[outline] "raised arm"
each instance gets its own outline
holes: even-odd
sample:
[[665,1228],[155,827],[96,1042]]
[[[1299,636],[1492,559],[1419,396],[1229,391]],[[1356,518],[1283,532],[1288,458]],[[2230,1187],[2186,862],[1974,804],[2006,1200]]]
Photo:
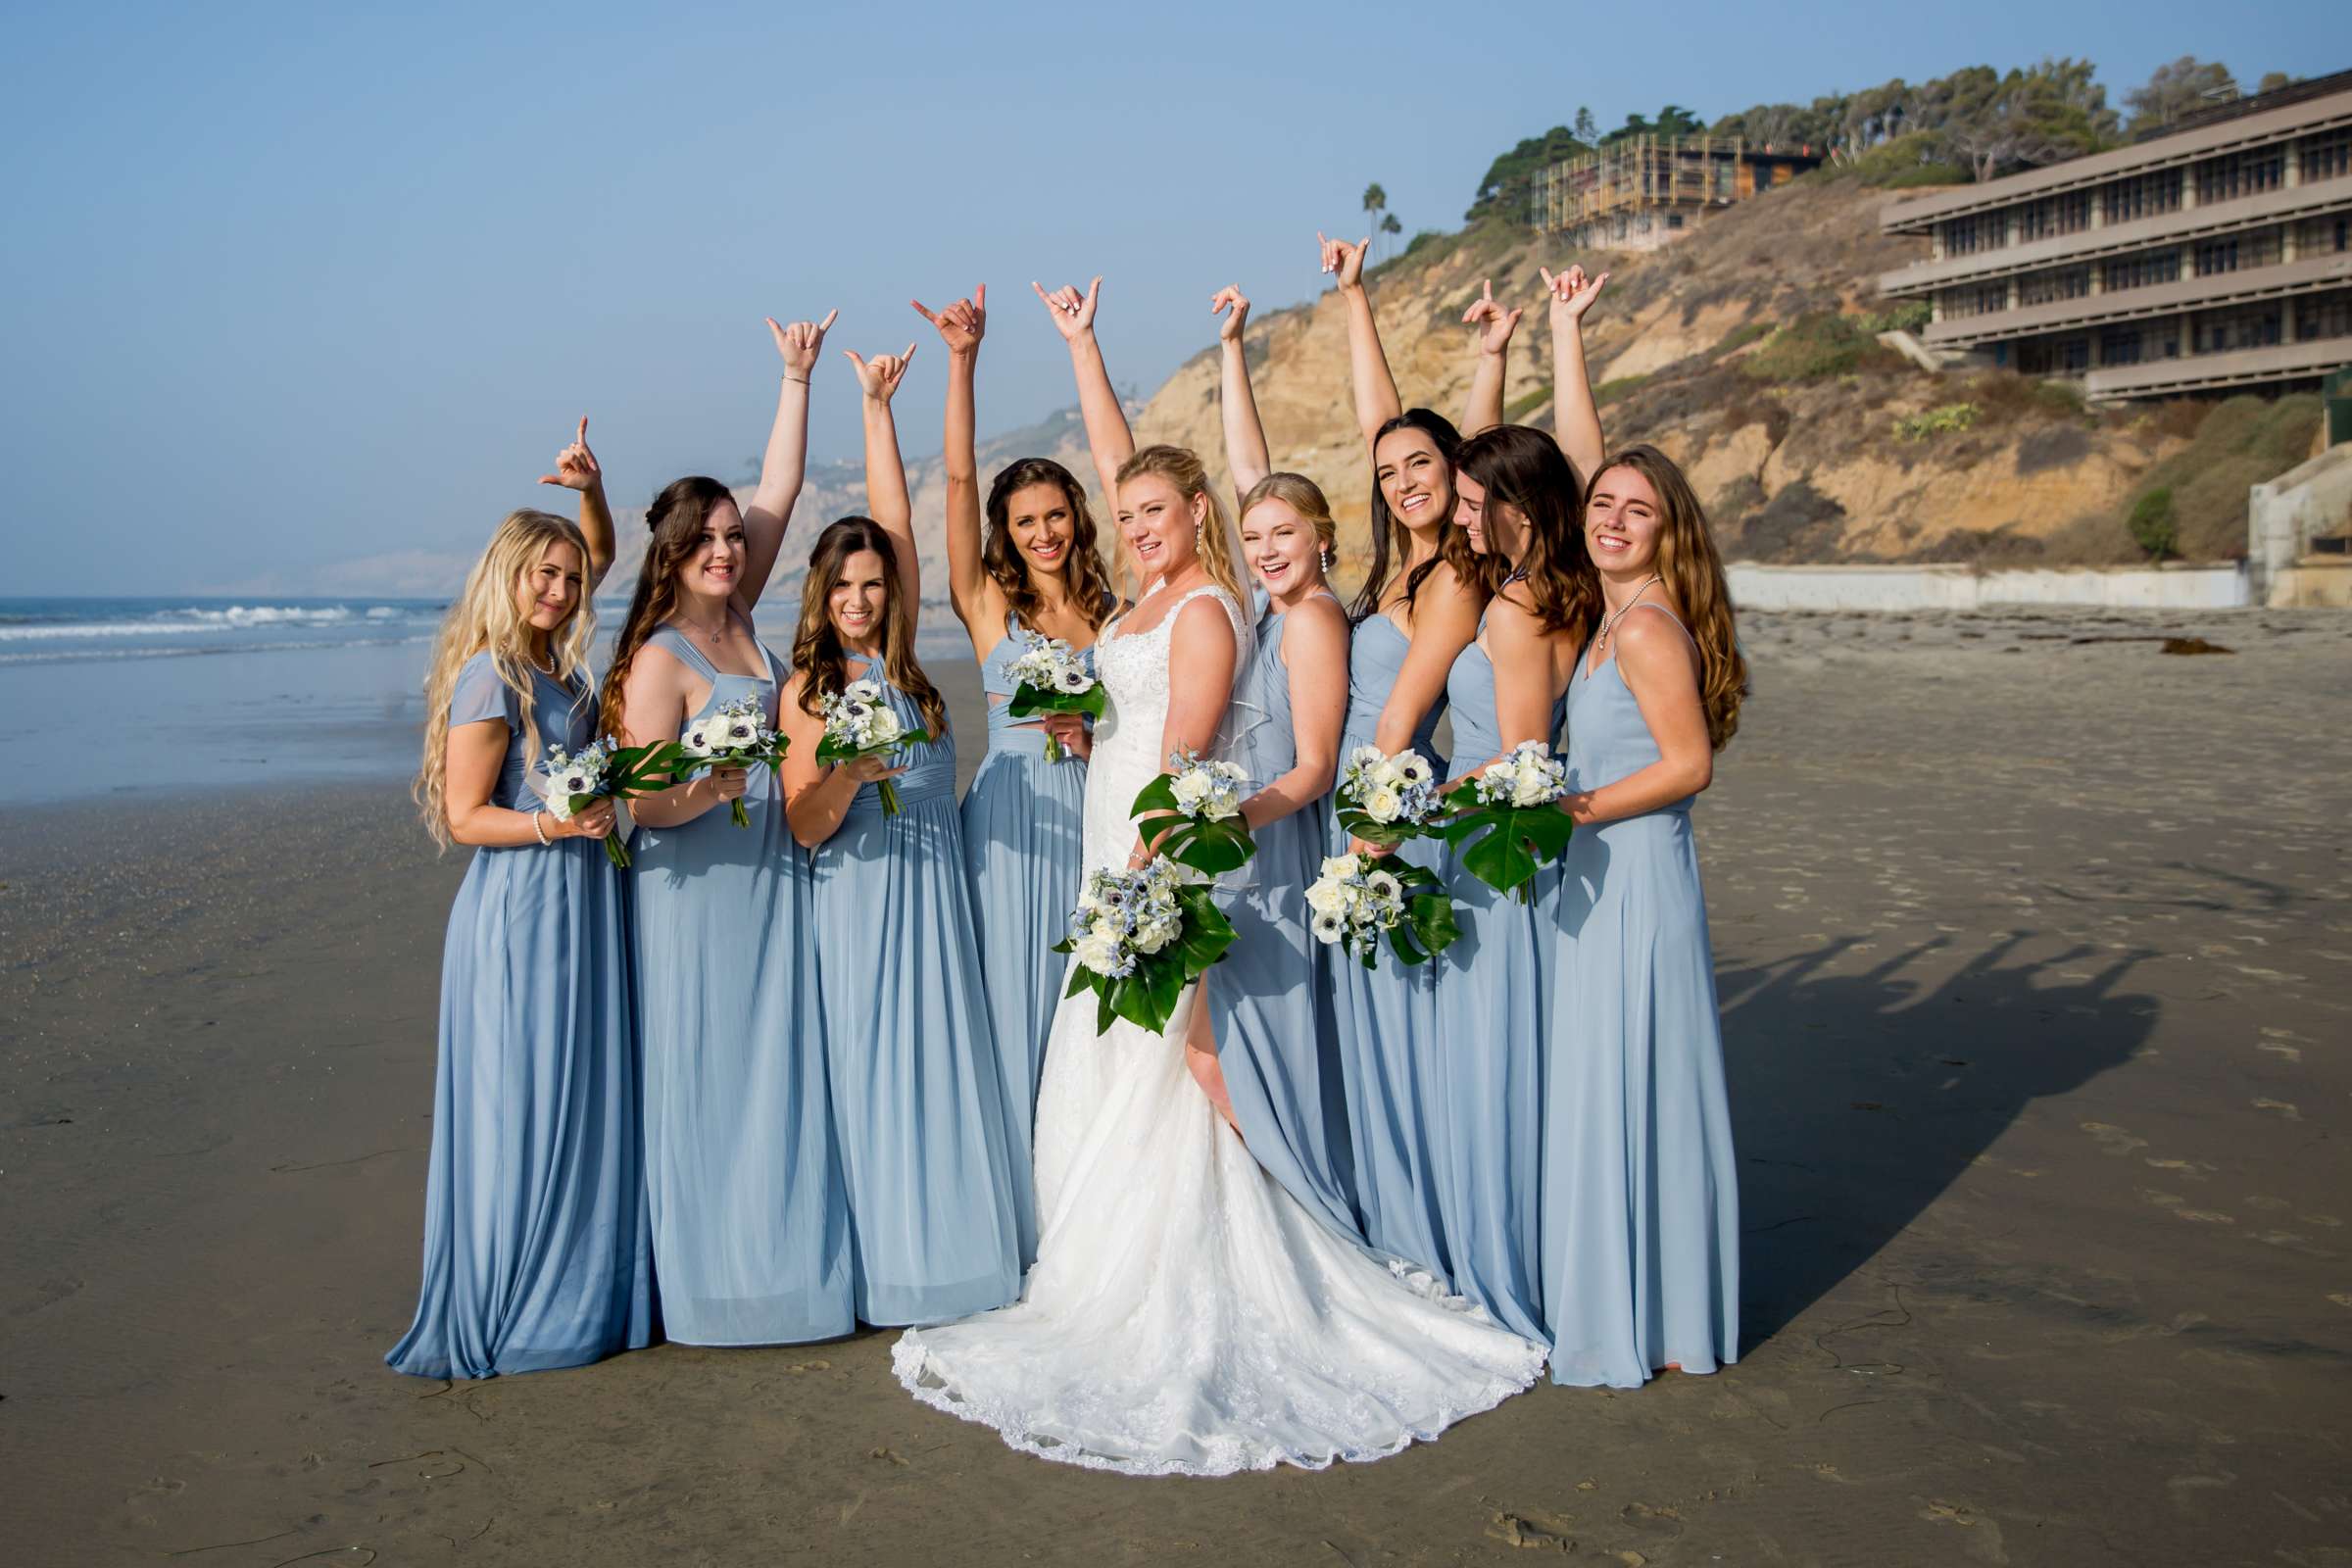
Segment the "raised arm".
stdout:
[[1605,444],[1587,367],[1581,333],[1583,318],[1610,277],[1606,272],[1588,278],[1581,267],[1572,267],[1556,276],[1544,270],[1542,274],[1548,298],[1547,316],[1553,341],[1554,421],[1558,442],[1582,484],[1591,482],[1604,460]]
[[1463,322],[1480,326],[1479,351],[1469,389],[1461,433],[1466,438],[1502,422],[1508,343],[1523,314],[1517,307],[1506,312],[1492,296],[1491,281],[1482,282],[1482,295],[1464,314]]
[[743,511],[746,538],[746,565],[733,597],[746,613],[756,607],[780,553],[784,532],[805,478],[809,383],[825,335],[837,317],[837,310],[829,313],[822,322],[797,321],[786,327],[766,318],[784,366],[776,412],[762,461],[760,476],[752,501]]
[[1220,325],[1222,425],[1229,470],[1239,497],[1244,496],[1270,470],[1270,458],[1250,379],[1243,335],[1250,304],[1237,286],[1229,285],[1212,297],[1211,312],[1226,317]]
[[588,550],[583,596],[592,597],[612,564],[615,550],[614,520],[607,499],[600,466],[585,440],[588,420],[582,416],[575,440],[559,454],[555,473],[542,475],[538,482],[579,492],[578,522]]
[[1083,295],[1072,285],[1049,293],[1033,280],[1033,287],[1070,349],[1084,424],[1105,506],[1115,508],[1117,471],[1135,450],[1132,433],[1109,376],[1094,329],[1102,277],[1096,275]]
[[1348,697],[1348,668],[1349,634],[1346,616],[1332,598],[1317,596],[1285,612],[1282,661],[1287,669],[1295,747],[1294,767],[1271,780],[1257,781],[1261,788],[1243,805],[1242,815],[1252,831],[1312,806],[1330,791],[1336,775]]
[[1324,271],[1335,274],[1336,286],[1347,311],[1352,394],[1359,427],[1369,451],[1381,426],[1403,412],[1379,337],[1371,303],[1361,277],[1369,237],[1355,244],[1329,239],[1318,233]]
[[979,284],[970,298],[956,300],[937,314],[916,300],[909,303],[938,329],[950,355],[943,454],[946,478],[946,539],[952,602],[978,647],[985,638],[990,645],[1003,630],[1004,609],[1002,595],[982,563],[983,512],[978,483],[976,450],[976,359],[985,330],[986,284]]
[[1476,635],[1485,598],[1477,586],[1460,578],[1449,564],[1439,563],[1415,595],[1412,631],[1407,653],[1378,720],[1374,742],[1385,753],[1393,755],[1410,745],[1421,722],[1442,698],[1453,662]]
[[856,368],[863,401],[863,448],[868,514],[891,538],[897,555],[901,588],[911,617],[920,623],[920,569],[911,523],[911,505],[890,403],[918,345],[911,343],[903,356],[881,355],[869,362],[849,350],[842,351]]

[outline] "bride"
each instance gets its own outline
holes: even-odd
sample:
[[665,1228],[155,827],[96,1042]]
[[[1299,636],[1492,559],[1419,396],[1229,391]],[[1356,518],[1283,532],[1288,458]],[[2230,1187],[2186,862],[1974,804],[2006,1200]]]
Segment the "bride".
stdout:
[[[1094,996],[1085,992],[1058,1006],[1047,1051],[1033,1144],[1041,1244],[1019,1301],[996,1311],[905,1335],[893,1351],[897,1376],[919,1400],[997,1429],[1011,1446],[1058,1461],[1136,1474],[1219,1475],[1286,1462],[1311,1468],[1393,1453],[1529,1386],[1542,1367],[1545,1348],[1502,1329],[1417,1270],[1373,1256],[1322,1225],[1259,1167],[1188,1072],[1184,1047],[1197,986],[1161,1034],[1119,1020],[1099,1033]],[[1086,788],[1082,856],[1087,870],[1148,858],[1127,808],[1179,745],[1211,755],[1250,632],[1240,602],[1239,549],[1196,456],[1164,445],[1134,452],[1091,331],[1097,290],[1047,296],[1078,364],[1082,406],[1119,523],[1144,586],[1134,607],[1103,629],[1097,658],[1110,707],[1095,742]]]

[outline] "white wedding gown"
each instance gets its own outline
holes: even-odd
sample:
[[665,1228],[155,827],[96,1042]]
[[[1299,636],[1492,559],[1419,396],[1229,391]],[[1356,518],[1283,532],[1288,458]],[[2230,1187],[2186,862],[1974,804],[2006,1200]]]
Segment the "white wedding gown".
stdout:
[[[920,1401],[998,1430],[1009,1446],[1057,1461],[1135,1474],[1218,1475],[1290,1463],[1311,1468],[1389,1455],[1526,1388],[1540,1372],[1546,1350],[1494,1324],[1479,1307],[1442,1294],[1426,1273],[1379,1260],[1327,1229],[1264,1172],[1212,1108],[1182,1060],[1190,992],[1163,1035],[1118,1020],[1099,1034],[1091,992],[1060,1004],[1047,1052],[1033,1142],[1041,1247],[1018,1302],[951,1324],[906,1332],[893,1351],[896,1375]],[[1111,709],[1097,736],[1087,784],[1083,854],[1087,868],[1124,864],[1136,835],[1127,808],[1159,767],[1169,695],[1171,612],[1154,630],[1123,637],[1106,627],[1097,659]],[[1242,612],[1222,590],[1204,589],[1226,610],[1247,649]]]

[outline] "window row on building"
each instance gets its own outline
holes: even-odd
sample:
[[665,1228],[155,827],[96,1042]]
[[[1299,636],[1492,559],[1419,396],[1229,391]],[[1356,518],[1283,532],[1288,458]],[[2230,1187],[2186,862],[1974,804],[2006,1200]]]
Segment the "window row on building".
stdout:
[[2008,279],[1968,283],[1937,291],[1938,318],[1958,318],[2176,282],[2185,276],[2203,277],[2277,266],[2284,262],[2352,251],[2352,214],[2336,214],[2186,243],[2151,248],[2093,264],[2082,263],[2018,274],[2013,296]]
[[2122,323],[2098,329],[2022,339],[2006,357],[2019,371],[2030,374],[2080,374],[2094,369],[2179,359],[2184,354],[2209,354],[2275,347],[2282,344],[2352,338],[2352,289],[2298,298],[2203,312],[2174,314],[2146,321]]

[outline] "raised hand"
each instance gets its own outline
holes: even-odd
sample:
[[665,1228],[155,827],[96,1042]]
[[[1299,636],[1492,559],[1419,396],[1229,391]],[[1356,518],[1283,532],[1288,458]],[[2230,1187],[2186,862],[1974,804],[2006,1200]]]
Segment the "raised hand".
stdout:
[[1082,295],[1074,285],[1066,285],[1050,293],[1033,279],[1033,288],[1042,302],[1046,305],[1057,330],[1066,340],[1073,340],[1092,330],[1099,304],[1102,276],[1097,274]]
[[956,300],[940,312],[934,312],[917,300],[910,300],[910,305],[936,327],[952,354],[968,354],[976,350],[985,333],[986,310],[986,284],[977,285],[973,297]]
[[1337,286],[1344,290],[1361,287],[1361,276],[1370,237],[1351,244],[1343,240],[1329,239],[1318,230],[1322,271],[1335,275]]
[[1573,266],[1556,275],[1544,269],[1540,270],[1548,298],[1548,320],[1554,328],[1579,322],[1597,298],[1610,276],[1606,271],[1588,277],[1581,266]]
[[870,400],[887,404],[895,393],[917,348],[912,342],[902,356],[880,355],[869,362],[851,350],[841,351],[854,365],[863,394]]
[[831,310],[822,322],[796,321],[787,326],[781,325],[772,318],[765,318],[788,372],[805,381],[808,378],[818,358],[825,335],[836,319],[839,311]]
[[1506,311],[1493,298],[1491,280],[1482,281],[1482,296],[1468,307],[1462,318],[1464,323],[1482,326],[1480,349],[1484,354],[1499,354],[1504,352],[1523,314],[1522,309],[1514,308]]
[[1237,285],[1227,285],[1211,297],[1211,314],[1224,316],[1219,330],[1220,341],[1239,341],[1242,337],[1251,304]]
[[583,415],[574,440],[558,454],[555,473],[540,475],[539,482],[584,493],[602,485],[601,467],[586,442],[587,418]]

